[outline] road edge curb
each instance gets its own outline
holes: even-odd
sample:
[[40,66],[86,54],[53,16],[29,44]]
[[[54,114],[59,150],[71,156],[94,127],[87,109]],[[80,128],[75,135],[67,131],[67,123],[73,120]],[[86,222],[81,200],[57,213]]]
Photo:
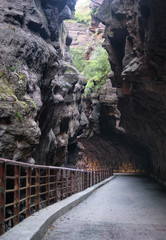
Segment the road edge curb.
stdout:
[[33,214],[22,222],[20,223],[0,237],[0,240],[41,240],[44,236],[44,235],[53,222],[59,218],[64,214],[69,211],[80,203],[84,201],[86,199],[96,190],[110,181],[117,176],[112,176],[95,185],[71,196],[61,201],[44,208],[37,212]]

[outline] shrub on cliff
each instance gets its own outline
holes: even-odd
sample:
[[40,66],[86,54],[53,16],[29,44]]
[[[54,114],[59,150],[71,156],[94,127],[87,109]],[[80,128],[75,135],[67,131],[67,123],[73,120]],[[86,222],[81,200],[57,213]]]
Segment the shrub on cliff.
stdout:
[[71,48],[71,54],[74,67],[85,76],[87,80],[87,84],[85,88],[85,93],[86,95],[91,93],[92,92],[97,91],[105,84],[107,79],[108,79],[108,74],[110,71],[110,64],[108,60],[108,54],[104,48],[100,46],[99,45],[93,53],[90,60],[86,61],[85,59],[84,61],[84,53],[82,48]]
[[81,1],[78,0],[76,6],[75,19],[78,23],[87,24],[90,22],[91,18],[91,12],[89,6],[91,2],[91,0],[87,0]]
[[110,64],[108,60],[108,55],[105,49],[100,46],[94,51],[91,58],[88,62],[87,60],[83,73],[84,75],[87,79],[88,80],[87,83],[85,90],[85,94],[89,94],[91,92],[99,90],[105,83],[108,78],[108,74],[110,71]]
[[85,65],[84,55],[83,50],[82,48],[71,48],[70,51],[71,49],[71,54],[74,67],[80,72],[83,72]]
[[79,48],[71,48],[71,54],[74,67],[85,76],[87,80],[87,84],[85,88],[85,93],[86,95],[91,93],[92,92],[97,91],[105,84],[107,79],[108,79],[108,74],[110,71],[110,64],[108,60],[108,54],[104,48],[100,46],[99,45],[93,53],[90,60],[87,60],[89,61],[84,60],[84,56],[83,49]]
[[85,12],[85,13],[81,11],[76,11],[75,15],[75,19],[78,23],[87,24],[90,22],[91,18],[90,12]]

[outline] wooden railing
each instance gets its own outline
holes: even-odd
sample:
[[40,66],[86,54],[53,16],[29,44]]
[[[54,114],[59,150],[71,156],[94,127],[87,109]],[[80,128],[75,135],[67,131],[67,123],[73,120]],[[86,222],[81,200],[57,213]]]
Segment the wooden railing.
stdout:
[[0,235],[14,226],[29,216],[33,213],[45,207],[64,199],[93,185],[107,178],[112,175],[112,170],[107,168],[102,168],[98,170],[89,171],[67,168],[28,164],[20,162],[13,161],[0,158]]

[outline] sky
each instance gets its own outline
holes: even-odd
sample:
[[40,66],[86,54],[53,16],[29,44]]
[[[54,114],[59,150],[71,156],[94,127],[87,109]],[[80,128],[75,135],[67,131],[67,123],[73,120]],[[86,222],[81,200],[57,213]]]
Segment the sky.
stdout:
[[77,4],[76,5],[81,3],[81,4],[85,1],[83,0],[77,0]]
[[83,4],[86,0],[77,0],[76,6],[77,8],[77,5]]

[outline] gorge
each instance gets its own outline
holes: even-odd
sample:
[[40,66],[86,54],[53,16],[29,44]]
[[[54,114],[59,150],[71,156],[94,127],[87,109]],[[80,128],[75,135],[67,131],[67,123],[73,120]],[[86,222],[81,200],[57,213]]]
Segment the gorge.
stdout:
[[166,65],[166,40],[165,17],[166,3],[162,0],[93,0],[91,5],[96,8],[91,27],[91,31],[95,31],[100,21],[105,27],[103,35],[104,39],[103,46],[108,52],[112,71],[106,84],[101,88],[99,93],[94,92],[89,96],[83,98],[86,81],[85,77],[76,70],[73,66],[70,53],[70,47],[72,39],[63,20],[73,19],[76,0],[34,0],[20,1],[2,0],[0,4],[0,145],[0,157],[21,161],[40,164],[60,166],[73,164],[79,167],[96,167],[106,165],[125,170],[143,171],[154,176],[161,184],[166,184],[166,130],[165,126],[166,118],[166,91],[165,87]]

